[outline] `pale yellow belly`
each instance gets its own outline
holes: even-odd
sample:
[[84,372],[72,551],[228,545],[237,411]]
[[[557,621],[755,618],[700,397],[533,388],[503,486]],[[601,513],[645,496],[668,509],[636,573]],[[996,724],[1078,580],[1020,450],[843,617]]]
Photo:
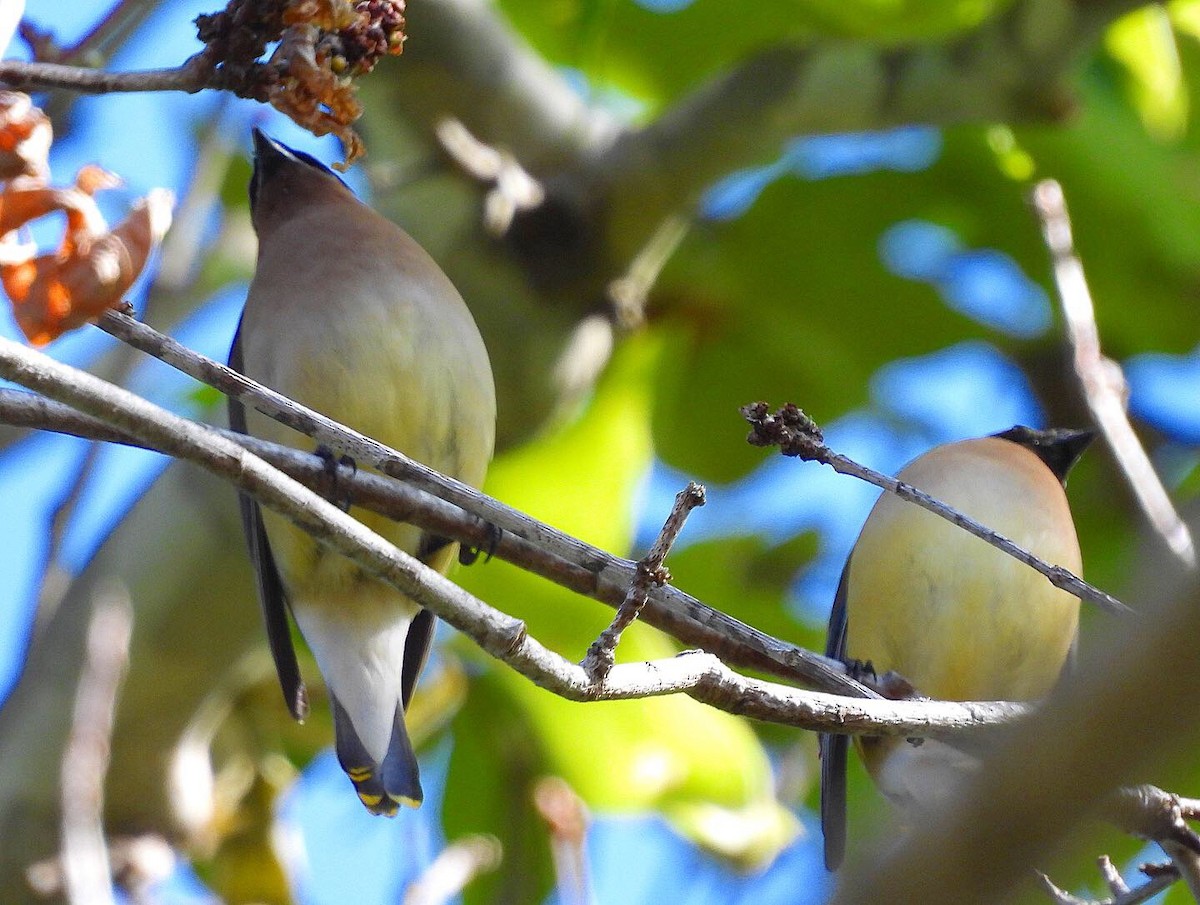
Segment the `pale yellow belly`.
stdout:
[[[277,346],[278,330],[257,329],[243,351],[248,375],[302,403],[435,469],[472,485],[481,482],[491,454],[495,416],[490,374],[473,360],[457,357],[452,337],[437,335],[442,325],[427,320],[421,311],[394,304],[360,305],[353,318],[314,315],[289,329],[286,353]],[[365,578],[345,557],[328,553],[305,532],[283,518],[268,512],[265,516],[273,552],[293,599],[336,597]],[[352,515],[396,546],[411,554],[417,551],[421,530],[353,507]],[[305,450],[315,449],[314,441],[253,411],[247,417],[253,434]]]

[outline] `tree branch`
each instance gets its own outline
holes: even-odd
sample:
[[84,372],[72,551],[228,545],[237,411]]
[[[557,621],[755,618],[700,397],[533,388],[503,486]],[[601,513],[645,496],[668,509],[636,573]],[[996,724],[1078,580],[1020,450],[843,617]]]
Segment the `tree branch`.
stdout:
[[1084,581],[1062,566],[1049,564],[1005,537],[917,488],[863,466],[825,446],[820,428],[796,406],[789,403],[772,415],[766,403],[757,402],[742,407],[742,414],[752,427],[748,442],[757,446],[779,446],[782,454],[828,465],[838,473],[854,476],[918,505],[965,530],[1042,574],[1055,586],[1114,615],[1129,616],[1135,612],[1116,598]]
[[1054,856],[1085,819],[1105,814],[1110,791],[1169,765],[1195,747],[1200,727],[1180,714],[1193,712],[1200,690],[1200,660],[1195,653],[1200,631],[1200,585],[1192,573],[1189,585],[1166,600],[1149,587],[1144,618],[1114,623],[1089,646],[1091,652],[1076,674],[1068,676],[1035,714],[1015,728],[984,754],[981,767],[957,799],[957,806],[914,827],[901,839],[889,838],[886,849],[865,854],[842,873],[834,901],[842,905],[888,901],[1009,901],[1029,879],[1031,867]]
[[[614,274],[624,269],[666,217],[693,214],[699,198],[715,181],[739,169],[761,165],[777,157],[786,142],[798,136],[875,130],[905,124],[1020,123],[1062,120],[1076,106],[1067,78],[1082,52],[1093,47],[1099,33],[1118,16],[1144,4],[1138,0],[1018,0],[976,28],[950,40],[884,45],[875,42],[788,36],[683,96],[646,125],[607,134],[552,170],[517,152],[521,162],[546,186],[548,201],[542,208],[517,213],[512,239],[520,258],[522,237],[541,242],[566,215],[577,220],[567,234],[595,244],[591,265],[560,272],[555,297],[592,307]],[[512,146],[504,127],[487,129],[487,110],[495,91],[481,84],[475,96],[453,110],[481,140],[498,147]],[[548,110],[542,131],[566,131],[575,121],[552,122]],[[443,0],[430,6],[472,7],[468,0]],[[534,255],[526,266],[540,266]]]
[[1007,724],[1029,712],[1029,706],[1013,703],[852,700],[842,696],[801,690],[737,675],[712,654],[691,652],[667,660],[617,665],[602,682],[594,682],[581,666],[567,661],[528,635],[522,622],[497,611],[385,541],[349,515],[216,432],[168,412],[120,388],[7,340],[0,339],[0,375],[84,411],[175,457],[185,459],[227,479],[271,509],[286,516],[323,543],[396,588],[474,640],[486,652],[509,665],[541,687],[573,701],[616,700],[681,693],[728,712],[809,729],[857,734],[947,737],[972,729]]
[[27,91],[46,89],[62,89],[91,94],[132,92],[182,91],[188,93],[196,93],[206,88],[230,87],[220,83],[212,66],[197,54],[178,67],[122,72],[115,72],[56,63],[6,60],[0,62],[0,81],[15,89]]
[[[597,587],[618,588],[618,604],[635,576],[635,565],[589,545],[450,478],[441,475],[393,449],[349,429],[189,349],[128,316],[110,310],[96,325],[118,338],[333,449],[390,476],[447,501],[595,575]],[[801,648],[779,642],[669,586],[653,591],[644,614],[645,621],[739,666],[757,669],[831,692],[858,697],[879,697],[846,674],[844,665]]]
[[671,577],[664,564],[666,557],[681,531],[690,511],[706,502],[704,488],[695,482],[689,482],[688,486],[677,494],[671,511],[657,539],[645,557],[636,564],[636,573],[614,619],[589,648],[582,664],[585,671],[596,681],[600,681],[611,669],[615,661],[615,650],[624,631],[636,620],[646,604],[652,589],[667,584]]
[[1096,900],[1084,899],[1073,895],[1054,884],[1046,874],[1038,872],[1038,877],[1044,889],[1056,905],[1140,905],[1172,886],[1179,877],[1161,871],[1149,878],[1143,885],[1133,889],[1125,888],[1104,899]]
[[1082,263],[1074,247],[1071,224],[1061,186],[1054,179],[1045,179],[1034,187],[1031,197],[1051,259],[1054,279],[1064,316],[1073,356],[1074,368],[1089,409],[1153,528],[1187,568],[1196,568],[1196,549],[1189,529],[1176,510],[1128,418],[1124,401],[1126,382],[1119,364],[1102,354],[1094,307]]
[[[627,597],[627,588],[602,568],[609,554],[584,545],[591,553],[591,563],[575,563],[559,555],[553,547],[545,549],[510,531],[496,532],[485,519],[467,512],[452,503],[395,479],[361,470],[342,478],[356,505],[479,549],[580,594],[617,608]],[[83,438],[152,448],[133,435],[115,429],[68,406],[25,391],[0,389],[0,423],[63,433]],[[318,490],[328,481],[326,462],[318,456],[231,431],[215,430],[311,489]],[[702,648],[713,641],[714,630],[692,620],[672,606],[652,605],[644,620],[686,644]],[[746,627],[750,642],[724,638],[725,655],[721,659],[734,665],[752,665],[762,659],[759,650],[789,650],[790,645]],[[635,564],[624,560],[615,560],[635,570]],[[683,592],[664,587],[666,594]],[[709,608],[694,600],[695,607]]]
[[71,905],[114,905],[112,875],[103,825],[104,782],[107,771],[117,697],[127,665],[133,617],[131,605],[123,586],[107,587],[96,597],[87,636],[86,655],[74,706],[71,730],[62,758],[60,783],[62,798],[62,866],[66,896]]

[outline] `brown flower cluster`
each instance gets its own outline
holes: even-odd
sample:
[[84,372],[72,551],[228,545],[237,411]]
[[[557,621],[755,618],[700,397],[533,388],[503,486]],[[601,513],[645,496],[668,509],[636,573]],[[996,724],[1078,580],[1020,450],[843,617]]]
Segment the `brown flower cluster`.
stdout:
[[[405,0],[232,0],[223,11],[196,19],[199,36],[206,46],[203,55],[223,84],[239,94],[272,104],[315,135],[336,134],[343,142],[346,159],[343,169],[366,152],[351,125],[363,113],[352,80],[371,71],[382,56],[400,54],[405,38]],[[279,42],[267,62],[259,61],[269,44]]]
[[[121,184],[119,178],[96,166],[86,166],[78,173],[73,186],[55,187],[49,184],[48,155],[52,140],[51,121],[24,94],[0,91],[0,283],[11,302],[17,323],[31,344],[41,346],[118,305],[171,224],[172,193],[159,189],[138,200],[125,220],[110,230],[94,199],[95,192]],[[34,244],[21,241],[17,231],[32,220],[59,211],[67,217],[63,237],[56,251],[41,254]]]

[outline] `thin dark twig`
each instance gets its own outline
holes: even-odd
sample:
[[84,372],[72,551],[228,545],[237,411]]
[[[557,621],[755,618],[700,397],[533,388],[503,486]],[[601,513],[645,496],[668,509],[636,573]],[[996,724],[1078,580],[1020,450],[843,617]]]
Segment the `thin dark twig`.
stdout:
[[679,535],[690,512],[705,503],[705,489],[695,481],[677,494],[671,511],[650,551],[636,564],[636,573],[628,592],[611,623],[591,645],[581,665],[596,683],[601,683],[615,663],[615,650],[623,633],[638,617],[648,601],[651,589],[669,584],[671,577],[664,563],[669,552]]
[[1102,354],[1094,307],[1081,260],[1074,246],[1071,224],[1061,185],[1052,178],[1036,184],[1031,194],[1032,203],[1039,218],[1045,243],[1051,257],[1053,272],[1073,353],[1074,368],[1091,412],[1151,524],[1175,555],[1189,568],[1196,567],[1196,550],[1189,528],[1180,517],[1129,420],[1124,404],[1125,380],[1119,364]]
[[70,521],[96,467],[103,445],[93,441],[69,479],[69,485],[54,506],[50,515],[48,535],[48,549],[42,561],[41,573],[37,582],[38,589],[35,620],[35,632],[49,621],[70,586],[70,575],[60,562],[60,555]]
[[[70,583],[67,572],[60,563],[60,555],[67,528],[98,464],[102,445],[93,441],[70,479],[70,483],[54,508],[50,519],[49,548],[43,560],[43,569],[40,577],[36,621],[39,626],[47,623],[57,608]],[[95,28],[63,55],[68,56],[86,51],[92,41],[102,41],[111,29],[120,28],[122,23],[143,0],[121,0]],[[124,384],[138,361],[136,350],[122,344],[108,360],[107,376],[114,383]],[[157,291],[151,291],[142,315],[151,315],[160,296]],[[159,277],[173,256],[164,248]],[[184,204],[194,204],[194,186],[184,198]],[[217,130],[209,126],[204,130],[210,135]],[[177,233],[180,224],[178,216],[175,224]],[[190,247],[197,247],[199,242],[192,242]],[[209,155],[201,158],[208,161]]]
[[147,8],[152,7],[146,0],[118,0],[104,16],[73,44],[60,52],[58,62],[70,62],[86,58],[97,52],[107,57],[112,46],[122,40],[145,17]]
[[747,441],[756,446],[779,446],[782,454],[828,465],[839,473],[856,477],[918,505],[962,528],[1039,572],[1055,586],[1112,614],[1124,616],[1132,615],[1134,611],[1111,595],[1091,585],[1061,566],[1048,564],[1012,541],[914,487],[861,465],[826,447],[819,427],[795,405],[789,403],[772,415],[766,402],[743,405],[742,416],[753,426]]

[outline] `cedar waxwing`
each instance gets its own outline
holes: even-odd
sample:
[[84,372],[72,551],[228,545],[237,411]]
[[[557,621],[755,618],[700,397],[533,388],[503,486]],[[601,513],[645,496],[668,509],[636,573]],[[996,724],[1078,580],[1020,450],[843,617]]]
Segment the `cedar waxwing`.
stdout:
[[[481,482],[493,450],[495,423],[494,387],[488,356],[471,314],[447,276],[408,234],[360,202],[335,174],[309,155],[294,151],[255,130],[250,202],[252,221],[259,240],[257,266],[229,359],[232,368],[443,473],[475,486]],[[273,656],[288,705],[297,720],[305,715],[305,695],[289,633],[288,608],[313,653],[330,695],[337,757],[369,812],[393,816],[401,804],[418,806],[422,798],[417,765],[403,717],[431,643],[433,614],[315,541],[298,527],[242,496],[242,514]],[[448,569],[457,545],[372,513],[355,511],[355,517],[392,543],[441,571]],[[305,437],[231,400],[230,421],[234,429],[288,445],[305,447]]]
[[[895,670],[925,697],[949,700],[1034,700],[1049,693],[1074,650],[1080,601],[1024,564],[938,516],[887,492],[876,502],[844,567],[829,623],[826,655],[853,664],[868,664],[878,676]],[[1094,437],[1089,431],[1012,429],[996,435],[938,446],[907,465],[897,478],[932,495],[1047,561],[1080,574],[1082,557],[1064,489],[1067,472]],[[932,739],[916,745],[899,738],[858,737],[857,745],[869,773],[883,793],[912,817],[935,813],[953,802],[957,779],[975,769],[977,759]],[[822,735],[821,812],[827,869],[835,870],[843,859],[845,840],[845,769],[849,741],[846,735]]]

